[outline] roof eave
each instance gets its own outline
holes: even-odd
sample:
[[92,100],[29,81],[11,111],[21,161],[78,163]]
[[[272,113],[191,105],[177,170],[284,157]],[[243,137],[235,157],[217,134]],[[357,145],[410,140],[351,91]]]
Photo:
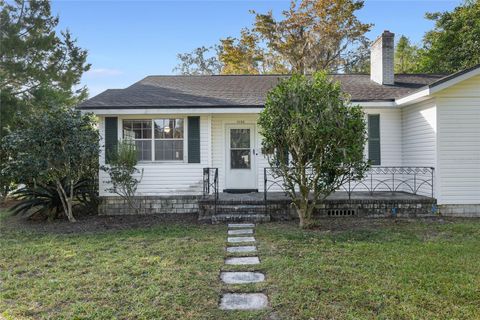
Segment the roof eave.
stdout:
[[480,64],[475,66],[458,72],[443,78],[429,85],[425,86],[414,92],[404,97],[394,100],[398,106],[404,106],[423,101],[429,98],[434,94],[459,83],[475,76],[480,75]]

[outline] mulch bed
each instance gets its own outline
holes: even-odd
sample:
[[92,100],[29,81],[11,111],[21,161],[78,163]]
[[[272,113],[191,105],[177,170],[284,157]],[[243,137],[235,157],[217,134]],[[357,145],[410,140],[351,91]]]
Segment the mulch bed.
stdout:
[[19,216],[10,216],[5,218],[1,223],[0,230],[10,229],[36,232],[36,233],[59,234],[72,234],[95,233],[107,231],[140,229],[152,227],[156,225],[181,223],[182,224],[199,224],[197,214],[185,214],[139,215],[109,216],[87,215],[77,217],[77,222],[73,223],[65,219],[50,221],[39,221],[29,220]]

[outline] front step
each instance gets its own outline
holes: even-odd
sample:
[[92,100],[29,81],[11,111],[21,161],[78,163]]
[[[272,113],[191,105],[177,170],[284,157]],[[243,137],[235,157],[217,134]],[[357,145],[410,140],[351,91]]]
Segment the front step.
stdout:
[[215,201],[208,199],[208,200],[199,200],[199,220],[210,221],[213,223],[238,222],[266,222],[270,221],[270,214],[267,214],[265,205],[262,200],[249,200],[245,201],[239,200],[218,200],[215,205]]
[[217,213],[216,215],[212,215],[211,218],[212,223],[216,224],[220,223],[233,222],[251,222],[255,223],[268,222],[270,221],[270,215],[263,213]]
[[217,204],[216,210],[217,212],[226,213],[250,214],[265,214],[266,209],[264,205],[260,205],[238,204]]

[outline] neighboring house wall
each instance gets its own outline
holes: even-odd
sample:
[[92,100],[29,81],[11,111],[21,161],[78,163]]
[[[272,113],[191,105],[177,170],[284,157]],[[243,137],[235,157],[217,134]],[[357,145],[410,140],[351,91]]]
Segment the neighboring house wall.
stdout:
[[[209,166],[210,158],[210,116],[200,116],[200,137],[201,163],[187,163],[187,153],[185,153],[183,162],[139,162],[138,169],[143,171],[143,177],[138,187],[137,191],[139,196],[160,195],[177,195],[175,194],[190,195],[201,194],[203,185],[203,168]],[[123,116],[118,116],[118,137],[122,138],[122,119],[147,119],[170,118],[177,118],[179,117],[187,119],[185,115],[162,115]],[[105,191],[109,186],[106,182],[109,178],[105,171],[100,171],[99,177],[100,193],[101,196],[112,195]],[[101,117],[99,129],[102,137],[104,137],[104,119]],[[103,165],[105,161],[105,156],[103,148],[100,158],[100,164]],[[185,146],[187,142],[186,137],[184,142]],[[185,130],[185,138],[188,133]],[[102,147],[104,143],[102,139],[101,143]]]
[[[437,119],[437,109],[435,99],[430,99],[425,101],[402,108],[402,162],[403,166],[418,167],[436,167]],[[422,194],[429,195],[431,191],[431,187],[424,184],[418,192]],[[431,176],[420,175],[420,179],[424,178],[429,179]],[[405,188],[405,191],[412,191]],[[434,186],[436,179],[434,176]]]
[[[438,204],[478,205],[470,209],[466,208],[464,214],[480,213],[480,76],[477,76],[442,91],[437,95],[438,143],[438,162],[437,167],[439,178],[439,185]],[[466,212],[473,209],[473,212]]]

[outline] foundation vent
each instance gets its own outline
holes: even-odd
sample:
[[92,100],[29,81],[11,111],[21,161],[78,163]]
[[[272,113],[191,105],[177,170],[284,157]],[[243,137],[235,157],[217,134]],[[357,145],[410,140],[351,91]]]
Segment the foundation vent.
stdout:
[[352,216],[356,215],[356,210],[354,209],[328,209],[327,211],[327,215],[330,216],[334,217],[335,216]]

